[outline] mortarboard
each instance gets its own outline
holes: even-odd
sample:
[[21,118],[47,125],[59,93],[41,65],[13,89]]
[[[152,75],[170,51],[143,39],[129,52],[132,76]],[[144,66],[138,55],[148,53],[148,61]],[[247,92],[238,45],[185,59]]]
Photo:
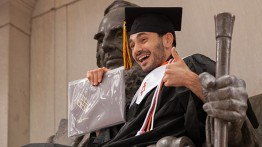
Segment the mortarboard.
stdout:
[[125,18],[123,34],[123,49],[124,65],[126,69],[130,69],[132,65],[131,59],[128,47],[127,34],[129,31],[129,35],[134,34],[140,32],[153,32],[161,34],[166,34],[164,33],[170,32],[174,34],[174,31],[180,31],[181,29],[182,13],[182,8],[180,7],[126,7],[125,10]]
[[180,31],[181,29],[182,12],[182,8],[180,7],[132,7],[129,7],[125,8],[125,17],[127,32],[129,32],[132,34],[144,31],[144,32],[149,31],[159,33],[166,33],[165,31],[169,32],[170,31]]

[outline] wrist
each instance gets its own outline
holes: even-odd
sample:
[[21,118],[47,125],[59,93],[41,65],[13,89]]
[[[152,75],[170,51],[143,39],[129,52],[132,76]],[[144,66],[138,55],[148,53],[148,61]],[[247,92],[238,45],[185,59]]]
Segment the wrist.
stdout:
[[196,82],[198,79],[197,73],[196,75],[195,73],[191,71],[187,73],[186,76],[187,79],[183,81],[186,82],[184,84],[186,85],[184,86],[188,88],[191,89],[195,86]]
[[202,102],[205,102],[204,94],[203,93],[202,86],[200,82],[199,76],[195,73],[191,71],[189,72],[188,72],[186,76],[187,78],[188,79],[184,80],[185,87],[186,87],[192,91],[195,95],[197,95]]

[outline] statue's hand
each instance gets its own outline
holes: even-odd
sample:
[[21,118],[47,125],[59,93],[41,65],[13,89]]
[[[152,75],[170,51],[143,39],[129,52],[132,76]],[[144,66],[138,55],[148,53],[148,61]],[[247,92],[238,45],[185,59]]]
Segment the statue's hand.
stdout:
[[247,103],[248,96],[246,90],[244,81],[234,76],[228,76],[230,75],[223,76],[217,79],[211,75],[207,73],[202,73],[199,77],[203,87],[203,91],[206,101],[203,107],[207,114],[212,117],[221,119],[229,122],[229,131],[228,135],[230,141],[240,142],[242,138],[241,131],[244,122],[246,117]]

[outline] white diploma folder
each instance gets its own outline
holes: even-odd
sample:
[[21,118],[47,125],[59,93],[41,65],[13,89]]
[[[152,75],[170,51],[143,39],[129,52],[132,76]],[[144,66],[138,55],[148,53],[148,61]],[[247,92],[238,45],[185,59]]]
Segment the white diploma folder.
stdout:
[[122,67],[106,72],[103,77],[102,83],[99,84],[99,86],[92,86],[86,78],[70,82],[69,81],[68,90],[68,137],[76,136],[85,134],[104,128],[116,125],[125,122],[125,92],[124,73],[124,69],[125,68]]

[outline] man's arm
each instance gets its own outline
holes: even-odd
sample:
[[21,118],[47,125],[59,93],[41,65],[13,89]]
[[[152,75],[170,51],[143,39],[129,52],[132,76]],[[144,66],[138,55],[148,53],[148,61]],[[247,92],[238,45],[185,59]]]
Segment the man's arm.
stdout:
[[189,73],[188,77],[188,81],[187,79],[185,86],[186,84],[186,87],[190,89],[196,96],[198,96],[203,103],[205,102],[205,98],[203,93],[203,89],[200,81],[198,75],[193,72],[192,72],[190,73]]
[[173,47],[172,50],[172,55],[175,61],[175,62],[172,63],[167,65],[163,81],[167,87],[170,86],[178,87],[181,86],[187,87],[189,89],[196,95],[199,97],[202,102],[205,102],[205,98],[204,97],[201,83],[197,74],[191,71],[185,63],[183,59],[180,58],[175,49],[175,47]]

